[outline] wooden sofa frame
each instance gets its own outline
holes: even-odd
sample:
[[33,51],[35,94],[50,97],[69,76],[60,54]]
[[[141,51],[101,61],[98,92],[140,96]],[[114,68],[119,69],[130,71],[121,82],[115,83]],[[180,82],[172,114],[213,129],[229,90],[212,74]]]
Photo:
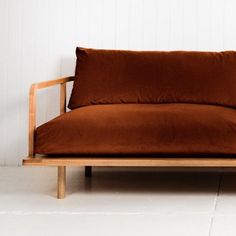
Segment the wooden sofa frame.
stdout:
[[58,168],[58,175],[57,198],[61,199],[65,197],[66,178],[66,167],[73,166],[80,166],[85,167],[85,176],[89,178],[92,174],[92,166],[115,166],[138,167],[236,167],[236,158],[220,157],[211,157],[207,158],[203,157],[142,157],[121,157],[123,158],[115,157],[111,158],[107,157],[52,157],[36,155],[34,151],[34,143],[36,124],[36,92],[41,89],[57,85],[60,85],[60,114],[66,113],[66,84],[69,82],[74,80],[74,77],[65,77],[54,80],[43,82],[33,84],[30,88],[29,99],[29,144],[28,157],[23,160],[23,165],[28,166],[53,166]]

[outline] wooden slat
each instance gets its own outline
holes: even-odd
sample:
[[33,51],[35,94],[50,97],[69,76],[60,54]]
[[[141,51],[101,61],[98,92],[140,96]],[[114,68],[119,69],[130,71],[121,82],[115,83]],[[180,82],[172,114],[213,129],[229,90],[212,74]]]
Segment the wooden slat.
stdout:
[[78,157],[68,158],[64,157],[60,158],[50,158],[46,157],[42,158],[37,157],[33,158],[28,158],[23,160],[23,165],[32,166],[123,166],[146,167],[144,166],[151,167],[236,167],[236,158],[190,158],[192,157],[186,158],[178,158],[180,157],[172,158],[122,158],[124,157],[119,158],[109,157],[111,158],[91,157]]
[[65,113],[66,111],[66,83],[62,83],[64,84],[60,84],[60,113],[61,115]]

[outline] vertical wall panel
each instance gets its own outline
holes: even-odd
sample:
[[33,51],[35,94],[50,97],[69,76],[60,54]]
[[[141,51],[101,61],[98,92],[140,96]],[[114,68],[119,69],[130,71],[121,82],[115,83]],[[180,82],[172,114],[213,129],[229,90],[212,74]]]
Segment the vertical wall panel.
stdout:
[[[102,32],[102,48],[109,48],[111,49],[116,48],[117,26],[117,13],[116,9],[117,3],[118,0],[103,0],[103,13]],[[100,2],[102,1],[100,0],[99,0]]]
[[170,39],[169,50],[179,50],[183,49],[184,43],[184,37],[183,39],[184,33],[184,0],[177,0],[179,1],[172,0],[170,8]]
[[0,79],[1,83],[0,90],[0,122],[0,133],[1,135],[0,140],[1,138],[0,147],[0,165],[4,165],[5,163],[6,157],[8,157],[7,152],[7,147],[6,149],[7,144],[6,140],[7,124],[7,117],[6,113],[7,99],[6,101],[7,88],[6,83],[7,85],[7,70],[8,52],[7,54],[8,48],[8,0],[3,0],[5,1],[0,1],[0,53],[1,51],[0,58]]
[[157,22],[155,27],[156,27],[157,34],[156,32],[156,38],[157,42],[156,42],[158,51],[159,50],[168,50],[170,46],[170,41],[171,17],[170,12],[171,14],[171,5],[172,1],[170,0],[162,1],[164,0],[158,0],[157,7]]
[[150,0],[149,3],[150,4],[143,4],[143,13],[142,11],[143,17],[142,34],[143,34],[142,38],[143,40],[142,45],[142,49],[147,50],[155,50],[156,46],[156,38],[157,28],[154,26],[156,26],[157,18],[157,1],[155,0]]
[[100,48],[102,47],[103,27],[103,11],[104,9],[103,0],[90,0],[89,16],[89,41],[90,47]]
[[135,50],[139,50],[143,48],[144,40],[143,29],[144,17],[143,12],[144,14],[143,7],[143,0],[131,0],[130,7],[129,34],[129,48]]
[[198,3],[198,12],[197,31],[197,49],[200,50],[211,50],[211,26],[212,14],[212,10],[211,6],[212,4],[212,0],[199,0]]
[[[59,76],[74,74],[75,58],[75,46],[106,48],[155,50],[236,50],[236,0],[230,0],[44,0],[0,0],[0,78],[1,82],[0,91],[0,109],[1,113],[0,124],[0,165],[16,165],[20,163],[22,157],[27,154],[28,111],[28,90],[31,83],[45,80],[49,80]],[[58,105],[59,91],[58,87],[38,92],[38,116],[37,123],[41,124],[57,115],[59,106]]]
[[[24,60],[27,61],[27,57],[33,58],[31,62],[33,64],[29,70],[24,62],[24,73],[29,73],[34,77],[35,82],[44,81],[52,78],[50,72],[53,68],[50,51],[49,49],[50,45],[50,38],[49,34],[50,30],[49,5],[48,1],[41,1],[39,0],[35,1],[31,1],[34,6],[33,12],[28,12],[28,8],[29,0],[24,4],[24,19],[23,26],[25,31],[27,31],[23,33],[24,38],[30,34],[31,36],[29,40],[30,42],[30,47],[28,50],[28,44],[25,44],[25,38],[23,45],[24,50],[29,51],[25,56]],[[38,96],[38,115],[37,117],[38,125],[46,121],[48,115],[47,113],[48,95],[45,91],[41,91]],[[29,27],[24,27],[29,23],[26,23],[31,21],[28,26]],[[35,50],[39,48],[41,50]]]
[[7,119],[6,128],[6,132],[5,137],[1,137],[6,139],[5,150],[5,155],[7,155],[5,161],[6,165],[11,165],[18,164],[19,157],[17,156],[20,138],[21,127],[19,125],[19,115],[21,111],[20,108],[23,101],[24,97],[20,96],[22,83],[21,82],[21,19],[21,2],[14,0],[8,0],[8,36],[7,59],[6,58],[7,65],[6,98],[6,102],[4,110]]
[[117,1],[116,10],[116,45],[117,49],[129,49],[129,34],[130,16],[130,1],[126,0],[119,0]]
[[89,41],[90,43],[89,36],[90,15],[90,0],[79,0],[81,1],[76,1],[75,15],[76,21],[76,27],[75,31],[76,35],[76,44],[79,46],[85,47],[89,46]]
[[225,12],[224,27],[224,46],[226,50],[236,50],[236,23],[235,25],[236,19],[236,13],[235,15],[236,9],[236,1],[234,0],[229,0],[225,2],[225,6],[224,8]]
[[211,49],[214,50],[221,50],[223,47],[224,49],[224,30],[225,12],[225,5],[223,1],[221,0],[215,0],[212,3],[211,10],[212,8],[211,21]]
[[197,33],[197,24],[198,10],[199,12],[198,5],[198,0],[184,0],[183,11],[184,16],[183,17],[183,48],[186,50],[197,50],[197,45],[198,43],[197,38],[198,40]]

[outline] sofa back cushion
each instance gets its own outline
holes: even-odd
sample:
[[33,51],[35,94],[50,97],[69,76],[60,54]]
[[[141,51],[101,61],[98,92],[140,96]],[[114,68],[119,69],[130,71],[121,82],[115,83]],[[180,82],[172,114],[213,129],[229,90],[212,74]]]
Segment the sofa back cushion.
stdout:
[[219,105],[236,107],[236,52],[232,51],[218,52],[177,51],[134,51],[112,50],[105,50],[78,48],[76,50],[77,60],[74,85],[68,108],[73,109],[81,106],[97,104],[143,103],[151,104],[168,103],[193,103]]

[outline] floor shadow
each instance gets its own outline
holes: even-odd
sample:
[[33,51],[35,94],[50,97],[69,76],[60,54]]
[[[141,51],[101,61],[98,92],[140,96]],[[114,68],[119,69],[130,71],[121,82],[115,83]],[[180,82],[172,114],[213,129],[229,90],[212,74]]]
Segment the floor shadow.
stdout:
[[74,173],[71,177],[72,182],[75,183],[78,178],[78,185],[73,184],[73,187],[68,181],[68,188],[71,187],[69,192],[79,192],[99,193],[118,192],[123,194],[138,193],[154,193],[165,194],[170,193],[181,194],[185,193],[194,194],[210,194],[217,192],[221,176],[221,172],[217,171],[212,171],[208,172],[204,170],[200,171],[186,170],[182,171],[170,170],[161,171],[155,168],[137,169],[127,168],[124,170],[113,168],[106,168],[102,169],[98,168],[93,168],[93,176],[90,178],[85,178],[83,174],[78,174]]

